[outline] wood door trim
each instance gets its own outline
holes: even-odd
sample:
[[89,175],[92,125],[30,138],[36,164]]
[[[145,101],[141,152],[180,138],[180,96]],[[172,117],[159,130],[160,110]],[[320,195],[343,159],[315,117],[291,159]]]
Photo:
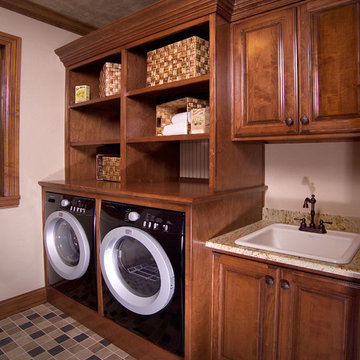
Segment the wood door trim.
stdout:
[[1,32],[0,33],[0,88],[4,90],[6,96],[2,96],[1,103],[1,128],[0,135],[2,139],[0,150],[0,207],[9,207],[18,206],[20,202],[19,185],[19,135],[20,83],[21,61],[21,48],[22,38]]

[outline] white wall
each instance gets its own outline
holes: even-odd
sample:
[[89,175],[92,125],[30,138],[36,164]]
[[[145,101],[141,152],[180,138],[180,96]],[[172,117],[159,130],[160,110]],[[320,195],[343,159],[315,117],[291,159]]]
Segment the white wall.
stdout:
[[0,301],[44,286],[42,235],[41,190],[38,181],[47,178],[56,179],[63,178],[64,168],[64,103],[65,69],[53,50],[79,37],[74,34],[9,11],[0,7],[0,31],[17,36],[22,38],[21,82],[20,103],[20,191],[21,199],[19,208],[0,209]]
[[314,193],[317,200],[316,206],[317,212],[329,214],[360,217],[360,142],[341,142],[337,143],[282,144],[270,144],[265,146],[265,182],[268,187],[265,199],[265,207],[277,209],[296,210],[303,210],[302,206],[305,198]]

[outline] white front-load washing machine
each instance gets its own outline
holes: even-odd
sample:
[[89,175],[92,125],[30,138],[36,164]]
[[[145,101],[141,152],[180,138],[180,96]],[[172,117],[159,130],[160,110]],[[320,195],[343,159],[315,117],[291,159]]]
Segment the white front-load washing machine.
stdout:
[[96,311],[98,306],[97,295],[97,286],[95,234],[95,200],[83,197],[49,192],[47,192],[45,202],[44,246],[46,254],[46,263],[48,278],[48,285],[54,288],[73,299],[86,306]]

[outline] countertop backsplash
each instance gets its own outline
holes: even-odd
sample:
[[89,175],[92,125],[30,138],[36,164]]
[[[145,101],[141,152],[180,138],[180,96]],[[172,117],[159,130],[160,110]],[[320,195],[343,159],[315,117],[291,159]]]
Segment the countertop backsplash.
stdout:
[[[326,222],[332,222],[332,224],[325,224],[327,230],[345,231],[347,232],[360,233],[360,218],[343,216],[338,215],[320,214],[317,213],[315,216],[315,224],[319,224],[319,220],[321,219]],[[294,218],[305,218],[308,225],[310,221],[310,211],[304,212],[300,211],[284,210],[263,208],[262,219],[268,221],[288,224],[295,225],[300,225],[300,220],[294,220]]]

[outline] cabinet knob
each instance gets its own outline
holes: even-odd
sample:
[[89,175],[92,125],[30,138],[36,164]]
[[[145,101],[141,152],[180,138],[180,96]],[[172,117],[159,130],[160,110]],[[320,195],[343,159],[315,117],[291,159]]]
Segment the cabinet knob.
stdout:
[[273,277],[267,275],[266,277],[265,275],[265,281],[267,285],[272,286],[274,284],[274,280]]
[[291,117],[287,117],[285,120],[286,125],[288,126],[292,126],[294,123],[293,119]]
[[304,115],[305,116],[301,116],[300,120],[303,125],[305,125],[309,123],[309,119],[308,117]]
[[283,290],[288,290],[290,287],[290,285],[288,281],[286,280],[281,280],[280,285]]

